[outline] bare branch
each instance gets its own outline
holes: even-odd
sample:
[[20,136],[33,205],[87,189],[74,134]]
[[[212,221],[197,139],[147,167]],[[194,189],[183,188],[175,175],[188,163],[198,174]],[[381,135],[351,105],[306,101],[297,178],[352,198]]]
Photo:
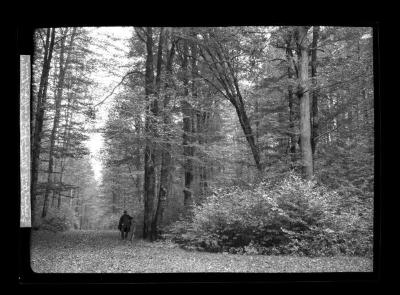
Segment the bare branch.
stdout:
[[140,35],[140,30],[142,30],[144,34],[146,34],[145,30],[141,27],[134,27],[137,37],[144,43],[146,43],[146,42],[143,36]]
[[144,75],[144,74],[140,72],[135,70],[136,71],[131,71],[124,75],[124,76],[121,80],[113,89],[110,94],[106,96],[103,100],[94,106],[95,107],[96,107],[105,102],[105,100],[106,100],[113,94],[116,89],[117,88],[122,84],[126,77],[127,77],[132,74],[138,73],[139,74]]

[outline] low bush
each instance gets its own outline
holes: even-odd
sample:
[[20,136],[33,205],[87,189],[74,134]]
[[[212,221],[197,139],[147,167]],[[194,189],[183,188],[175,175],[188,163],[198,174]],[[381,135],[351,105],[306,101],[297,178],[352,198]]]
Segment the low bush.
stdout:
[[258,183],[253,189],[242,189],[238,187],[233,187],[214,190],[215,194],[211,195],[200,205],[194,206],[191,217],[179,220],[169,227],[166,237],[171,239],[185,248],[215,252],[221,252],[259,254],[291,254],[313,256],[325,256],[341,254],[352,255],[368,255],[372,253],[372,220],[364,217],[372,216],[372,212],[363,211],[361,215],[343,201],[339,194],[311,181],[305,181],[295,174],[291,173],[281,182],[272,188],[268,182],[264,181]]
[[53,232],[60,232],[70,230],[78,227],[79,222],[74,211],[69,206],[63,206],[59,209],[55,208],[50,208],[45,218],[41,218],[38,216],[35,218],[36,222],[34,226],[35,229],[52,231]]

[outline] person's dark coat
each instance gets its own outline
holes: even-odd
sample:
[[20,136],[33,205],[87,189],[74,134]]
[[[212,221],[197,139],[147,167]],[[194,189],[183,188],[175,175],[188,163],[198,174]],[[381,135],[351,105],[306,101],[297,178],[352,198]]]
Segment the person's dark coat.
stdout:
[[122,238],[126,238],[127,235],[130,229],[131,221],[134,218],[128,215],[129,214],[124,213],[120,218],[118,228],[121,232]]
[[119,224],[118,228],[120,229],[126,226],[130,227],[130,224],[132,217],[125,213],[126,214],[124,214],[120,217]]

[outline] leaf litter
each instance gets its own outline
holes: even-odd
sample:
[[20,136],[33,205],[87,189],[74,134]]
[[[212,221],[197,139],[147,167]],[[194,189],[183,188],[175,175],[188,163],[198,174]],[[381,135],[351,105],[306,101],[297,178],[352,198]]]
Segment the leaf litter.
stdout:
[[31,266],[33,271],[39,273],[154,273],[177,272],[268,272],[274,273],[319,272],[372,272],[373,268],[372,259],[363,257],[352,257],[344,256],[312,258],[308,257],[253,255],[242,255],[222,253],[213,253],[183,250],[173,243],[167,242],[156,242],[152,243],[137,239],[132,242],[120,240],[119,231],[91,231],[72,231],[60,233],[55,233],[44,231],[36,231],[32,233],[31,242]]

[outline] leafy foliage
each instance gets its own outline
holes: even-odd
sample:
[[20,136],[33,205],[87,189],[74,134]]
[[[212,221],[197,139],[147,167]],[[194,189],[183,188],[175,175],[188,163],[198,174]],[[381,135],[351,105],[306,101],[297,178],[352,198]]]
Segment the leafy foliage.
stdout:
[[36,218],[37,222],[34,226],[35,229],[52,231],[53,232],[61,232],[70,230],[78,228],[79,224],[78,216],[75,211],[70,208],[69,206],[63,205],[60,209],[52,208],[51,207],[44,219]]
[[[262,181],[250,189],[243,189],[236,187],[215,190],[215,194],[208,197],[204,203],[194,207],[192,219],[180,220],[174,224],[166,236],[186,248],[218,252],[227,251],[233,253],[286,254],[309,255],[309,256],[342,254],[357,255],[366,255],[372,253],[372,229],[368,219],[364,220],[353,212],[344,210],[343,199],[339,194],[323,186],[311,181],[304,181],[295,174],[290,174],[280,184],[271,189],[267,183]],[[365,210],[370,214],[373,212]]]

